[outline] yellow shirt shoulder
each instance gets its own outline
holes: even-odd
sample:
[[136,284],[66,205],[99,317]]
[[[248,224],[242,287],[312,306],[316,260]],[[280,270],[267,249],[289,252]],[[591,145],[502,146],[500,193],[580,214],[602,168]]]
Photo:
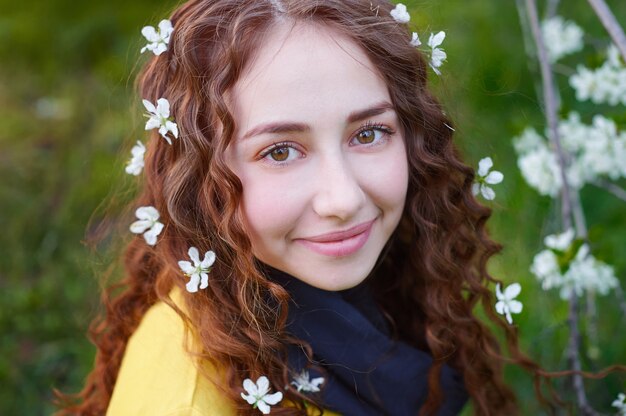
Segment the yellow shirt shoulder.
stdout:
[[[148,415],[153,416],[203,416],[207,415],[224,416],[236,416],[236,411],[233,405],[218,388],[201,374],[190,355],[184,350],[184,323],[176,312],[163,302],[159,302],[148,310],[134,334],[129,339],[106,416]],[[325,411],[324,415],[339,416],[335,413]]]

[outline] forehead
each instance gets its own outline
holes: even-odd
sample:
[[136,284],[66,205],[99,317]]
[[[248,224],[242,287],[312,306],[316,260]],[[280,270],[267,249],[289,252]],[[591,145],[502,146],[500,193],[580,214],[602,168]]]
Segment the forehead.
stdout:
[[241,127],[263,121],[271,121],[277,119],[291,119],[307,122],[302,118],[315,117],[336,117],[389,98],[386,84],[364,51],[352,40],[335,29],[318,24],[298,22],[294,25],[287,23],[275,25],[261,43],[261,47],[247,66],[228,96],[237,124]]

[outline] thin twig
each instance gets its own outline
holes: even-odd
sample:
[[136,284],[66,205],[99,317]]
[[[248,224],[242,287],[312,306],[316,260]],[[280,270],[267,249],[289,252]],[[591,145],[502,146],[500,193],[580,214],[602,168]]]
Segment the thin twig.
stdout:
[[626,60],[626,36],[622,28],[604,0],[587,0],[604,26],[607,31],[620,52],[625,62]]
[[618,198],[626,202],[626,190],[604,179],[598,179],[592,183],[596,186],[606,190]]
[[[572,208],[573,202],[568,179],[566,174],[567,166],[566,156],[561,144],[558,129],[557,112],[556,87],[541,32],[535,0],[526,0],[526,7],[532,32],[537,50],[543,86],[543,94],[546,116],[550,133],[550,139],[554,145],[557,155],[562,183],[561,197],[562,205],[561,210],[563,225],[566,230],[572,226]],[[570,331],[569,335],[568,356],[569,365],[572,370],[581,371],[581,364],[579,355],[580,345],[578,299],[576,294],[573,290],[569,300],[568,324]],[[573,386],[577,399],[579,410],[585,415],[595,415],[596,413],[588,404],[582,376],[576,373],[572,378]],[[580,218],[576,218],[578,232],[586,232],[578,227]]]
[[560,0],[548,0],[546,5],[545,16],[548,19],[553,17],[556,15],[559,3]]
[[560,169],[560,173],[562,181],[562,213],[563,225],[565,229],[569,229],[571,225],[572,204],[571,203],[569,180],[566,175],[567,167],[567,163],[564,150],[562,149],[560,137],[558,130],[556,88],[540,28],[536,5],[534,0],[526,0],[526,5],[529,17],[529,22],[537,50],[543,87],[543,96],[546,116],[550,135],[550,139],[554,144],[557,155],[557,159]]

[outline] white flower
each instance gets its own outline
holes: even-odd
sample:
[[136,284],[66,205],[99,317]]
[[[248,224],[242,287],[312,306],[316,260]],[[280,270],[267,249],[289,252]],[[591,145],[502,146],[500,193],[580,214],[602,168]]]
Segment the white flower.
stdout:
[[514,147],[518,154],[523,155],[529,152],[533,151],[538,148],[544,146],[544,138],[537,133],[535,129],[531,127],[527,127],[521,134],[521,135],[513,139]]
[[576,92],[576,98],[580,101],[590,100],[596,104],[608,103],[613,106],[620,104],[626,105],[626,68],[619,58],[619,54],[612,44],[607,50],[607,58],[603,65],[593,70],[581,65],[577,66],[577,72],[569,78],[569,82]]
[[188,251],[189,256],[193,262],[193,266],[189,261],[179,261],[178,264],[180,268],[185,274],[186,276],[190,277],[190,281],[186,285],[187,292],[194,293],[198,291],[198,285],[200,289],[208,288],[208,273],[216,258],[214,251],[206,251],[203,261],[200,261],[198,248],[192,246]]
[[146,26],[142,28],[141,33],[147,39],[149,43],[140,50],[141,54],[147,50],[151,51],[157,56],[166,51],[173,29],[171,21],[164,19],[158,25],[158,32],[153,26]]
[[544,42],[550,61],[554,62],[566,55],[579,51],[583,48],[583,30],[572,21],[566,21],[560,16],[556,16],[542,22],[542,32]]
[[558,162],[554,153],[549,150],[545,144],[543,144],[534,150],[527,153],[518,159],[518,166],[524,178],[529,185],[535,189],[542,195],[556,196],[560,190],[562,185]]
[[505,315],[508,322],[512,325],[512,318],[511,313],[521,313],[523,307],[522,303],[514,298],[518,296],[521,291],[521,285],[518,283],[514,283],[508,286],[503,293],[501,290],[500,283],[497,283],[496,288],[496,296],[498,300],[495,307],[498,314]]
[[490,172],[490,170],[493,165],[492,159],[489,157],[479,160],[479,168],[477,174],[476,181],[473,185],[473,194],[476,195],[480,194],[487,200],[493,200],[495,197],[495,193],[491,187],[487,186],[487,184],[494,185],[503,181],[503,174],[500,172],[495,170]]
[[137,209],[135,215],[139,220],[132,223],[130,227],[130,231],[136,234],[143,234],[146,243],[152,246],[156,244],[157,237],[163,229],[164,225],[158,221],[159,217],[159,212],[152,206],[142,206]]
[[309,374],[309,372],[303,369],[300,374],[295,375],[294,380],[290,383],[296,386],[298,392],[302,391],[309,392],[320,392],[319,386],[324,382],[324,377],[318,377],[311,380]]
[[401,3],[398,3],[395,7],[390,13],[390,14],[394,19],[396,21],[399,23],[408,23],[410,20],[410,14],[409,14],[405,5]]
[[410,42],[411,45],[415,47],[419,47],[422,44],[417,33],[415,32],[412,33],[412,38]]
[[270,405],[275,405],[282,400],[283,396],[282,392],[277,392],[269,395],[270,388],[269,381],[266,376],[262,376],[257,380],[256,385],[251,379],[245,379],[243,383],[243,387],[248,394],[241,393],[241,397],[247,402],[255,408],[257,408],[264,414],[270,414]]
[[438,48],[442,43],[445,38],[445,31],[441,31],[436,34],[431,33],[428,42],[428,46],[432,49],[431,54],[431,58],[430,65],[433,69],[436,74],[440,75],[441,73],[438,68],[442,65],[443,61],[447,58],[447,55],[442,49]]
[[616,407],[618,409],[617,411],[617,415],[620,416],[626,416],[626,395],[623,393],[619,393],[617,397],[617,399],[612,402],[612,407]]
[[541,283],[544,290],[555,288],[559,289],[560,297],[566,301],[573,293],[580,297],[585,291],[590,291],[605,295],[619,284],[611,266],[597,260],[590,253],[590,247],[586,244],[582,244],[573,258],[570,249],[574,241],[574,230],[570,229],[561,234],[550,235],[545,238],[544,243],[550,248],[540,252],[535,256],[530,270]]
[[149,118],[145,126],[145,130],[148,130],[157,128],[161,136],[165,138],[170,145],[172,144],[170,139],[167,135],[170,131],[176,139],[178,136],[178,129],[177,124],[170,119],[170,105],[168,100],[164,98],[158,98],[156,107],[149,101],[145,99],[142,101],[149,114],[145,114]]
[[568,230],[561,234],[549,235],[545,237],[544,242],[545,246],[551,249],[562,251],[566,251],[570,246],[574,240],[575,232],[573,228],[568,229]]
[[137,143],[131,150],[132,157],[127,164],[125,171],[129,174],[137,176],[141,173],[144,166],[144,162],[145,146],[138,140]]

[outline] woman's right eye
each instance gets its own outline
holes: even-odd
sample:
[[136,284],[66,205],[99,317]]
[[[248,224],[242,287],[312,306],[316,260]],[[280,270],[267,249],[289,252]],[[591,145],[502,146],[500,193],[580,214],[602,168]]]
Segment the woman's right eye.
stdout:
[[289,143],[276,143],[261,152],[260,159],[265,161],[267,163],[274,165],[286,165],[290,163],[294,160],[303,157],[302,153],[294,147]]

